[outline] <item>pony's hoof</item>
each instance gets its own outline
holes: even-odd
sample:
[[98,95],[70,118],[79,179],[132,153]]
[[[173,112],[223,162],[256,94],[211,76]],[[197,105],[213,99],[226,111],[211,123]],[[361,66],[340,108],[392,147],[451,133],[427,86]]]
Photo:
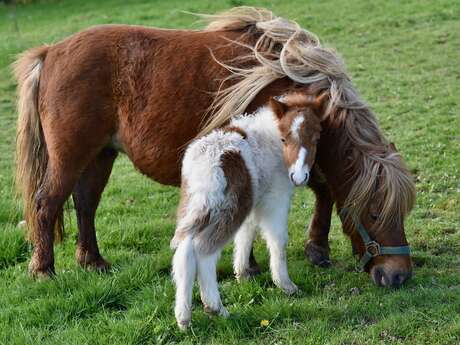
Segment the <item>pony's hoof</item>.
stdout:
[[28,270],[31,277],[37,280],[44,280],[52,278],[55,274],[55,270],[53,265],[46,267],[48,266],[42,265],[38,265],[34,259],[33,258],[29,264],[28,269]]
[[244,269],[240,272],[235,272],[235,276],[238,282],[241,282],[248,279],[252,278],[260,274],[261,272],[260,268],[257,266],[256,268],[250,267]]
[[305,255],[310,262],[312,264],[321,267],[325,268],[331,266],[331,262],[329,258],[329,255],[328,250],[318,245],[317,245],[310,241],[308,241],[305,246],[305,252],[304,250]]
[[93,270],[99,272],[106,272],[110,270],[111,266],[112,265],[101,256],[99,255],[92,255],[88,253],[84,253],[79,251],[78,250],[76,256],[78,264],[83,268],[89,270]]
[[256,260],[255,261],[255,257],[251,254],[249,261],[249,266],[246,270],[248,277],[253,277],[257,275],[261,274],[261,269]]
[[86,264],[86,269],[91,270],[92,270],[103,273],[108,272],[111,268],[111,264],[105,260],[101,257],[100,259],[90,263]]

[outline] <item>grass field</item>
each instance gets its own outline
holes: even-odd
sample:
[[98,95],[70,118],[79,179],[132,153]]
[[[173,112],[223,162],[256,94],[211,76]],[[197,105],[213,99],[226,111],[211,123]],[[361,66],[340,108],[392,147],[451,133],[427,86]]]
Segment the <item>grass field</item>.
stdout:
[[[252,344],[460,344],[460,68],[460,7],[457,0],[419,1],[313,1],[301,0],[279,1],[178,1],[67,0],[63,1],[38,1],[31,5],[16,7],[17,26],[13,20],[12,7],[0,4],[0,344],[154,344],[167,343]],[[387,290],[374,286],[365,274],[356,272],[349,242],[342,235],[338,220],[334,218],[331,240],[333,266],[329,269],[314,268],[303,259],[303,242],[313,203],[312,193],[306,189],[297,191],[290,217],[288,260],[291,277],[303,291],[299,297],[288,298],[272,285],[267,269],[267,254],[262,242],[258,242],[255,253],[266,272],[254,280],[238,285],[232,275],[230,247],[225,251],[219,266],[222,297],[231,314],[229,319],[209,318],[203,311],[195,290],[193,326],[189,333],[178,332],[173,315],[173,287],[170,277],[170,243],[179,190],[156,184],[137,173],[125,156],[118,160],[98,211],[97,224],[99,242],[103,255],[114,264],[113,272],[103,275],[82,270],[74,260],[76,222],[73,215],[68,221],[65,242],[56,246],[56,279],[35,282],[27,275],[27,263],[31,249],[17,223],[22,219],[20,209],[14,199],[12,181],[15,127],[15,84],[8,68],[17,53],[36,45],[55,42],[83,28],[100,23],[126,23],[175,28],[197,28],[196,19],[180,11],[211,12],[242,4],[265,6],[286,17],[294,19],[340,51],[358,88],[377,113],[384,132],[397,146],[416,175],[417,204],[405,226],[414,255],[415,277],[399,290]],[[268,326],[261,325],[261,320],[268,320]]]

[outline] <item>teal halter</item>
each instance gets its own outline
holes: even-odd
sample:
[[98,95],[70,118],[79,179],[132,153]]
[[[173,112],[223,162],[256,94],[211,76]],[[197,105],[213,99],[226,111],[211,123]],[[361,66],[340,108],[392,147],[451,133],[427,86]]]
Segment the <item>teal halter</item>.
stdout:
[[[410,255],[410,250],[409,246],[381,246],[377,241],[372,240],[365,227],[361,223],[357,223],[357,230],[361,237],[364,243],[365,251],[363,255],[360,260],[360,265],[363,270],[372,258],[382,255]],[[346,213],[348,212],[347,208],[342,208],[339,214],[340,214],[341,218],[345,217]]]

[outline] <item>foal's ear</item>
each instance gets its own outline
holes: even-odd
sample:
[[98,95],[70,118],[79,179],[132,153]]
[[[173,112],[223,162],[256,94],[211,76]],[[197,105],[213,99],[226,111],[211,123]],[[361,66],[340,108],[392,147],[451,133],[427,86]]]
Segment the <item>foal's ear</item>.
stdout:
[[328,99],[329,95],[327,92],[323,92],[323,93],[317,96],[312,103],[312,107],[316,110],[318,111],[322,111],[325,102]]
[[280,119],[281,119],[287,111],[288,108],[286,104],[277,100],[273,97],[270,97],[269,101],[269,105],[279,120]]

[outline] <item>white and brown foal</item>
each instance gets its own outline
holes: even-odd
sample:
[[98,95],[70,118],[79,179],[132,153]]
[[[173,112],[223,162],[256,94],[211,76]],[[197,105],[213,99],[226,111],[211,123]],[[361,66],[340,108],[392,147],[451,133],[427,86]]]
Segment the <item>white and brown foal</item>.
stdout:
[[176,250],[173,260],[173,275],[176,285],[175,315],[180,329],[188,328],[191,318],[192,288],[197,273],[201,297],[206,311],[224,316],[228,315],[219,295],[216,273],[217,260],[224,245],[235,237],[234,268],[237,279],[246,276],[252,244],[258,227],[267,243],[270,254],[270,268],[274,283],[288,294],[294,294],[298,289],[288,276],[286,257],[286,246],[288,238],[288,215],[293,187],[306,185],[315,158],[317,142],[321,131],[319,110],[322,96],[316,99],[297,94],[282,96],[282,101],[271,99],[268,107],[262,107],[252,114],[235,118],[229,126],[214,131],[190,144],[186,151],[182,165],[182,185],[176,232],[171,244]]

